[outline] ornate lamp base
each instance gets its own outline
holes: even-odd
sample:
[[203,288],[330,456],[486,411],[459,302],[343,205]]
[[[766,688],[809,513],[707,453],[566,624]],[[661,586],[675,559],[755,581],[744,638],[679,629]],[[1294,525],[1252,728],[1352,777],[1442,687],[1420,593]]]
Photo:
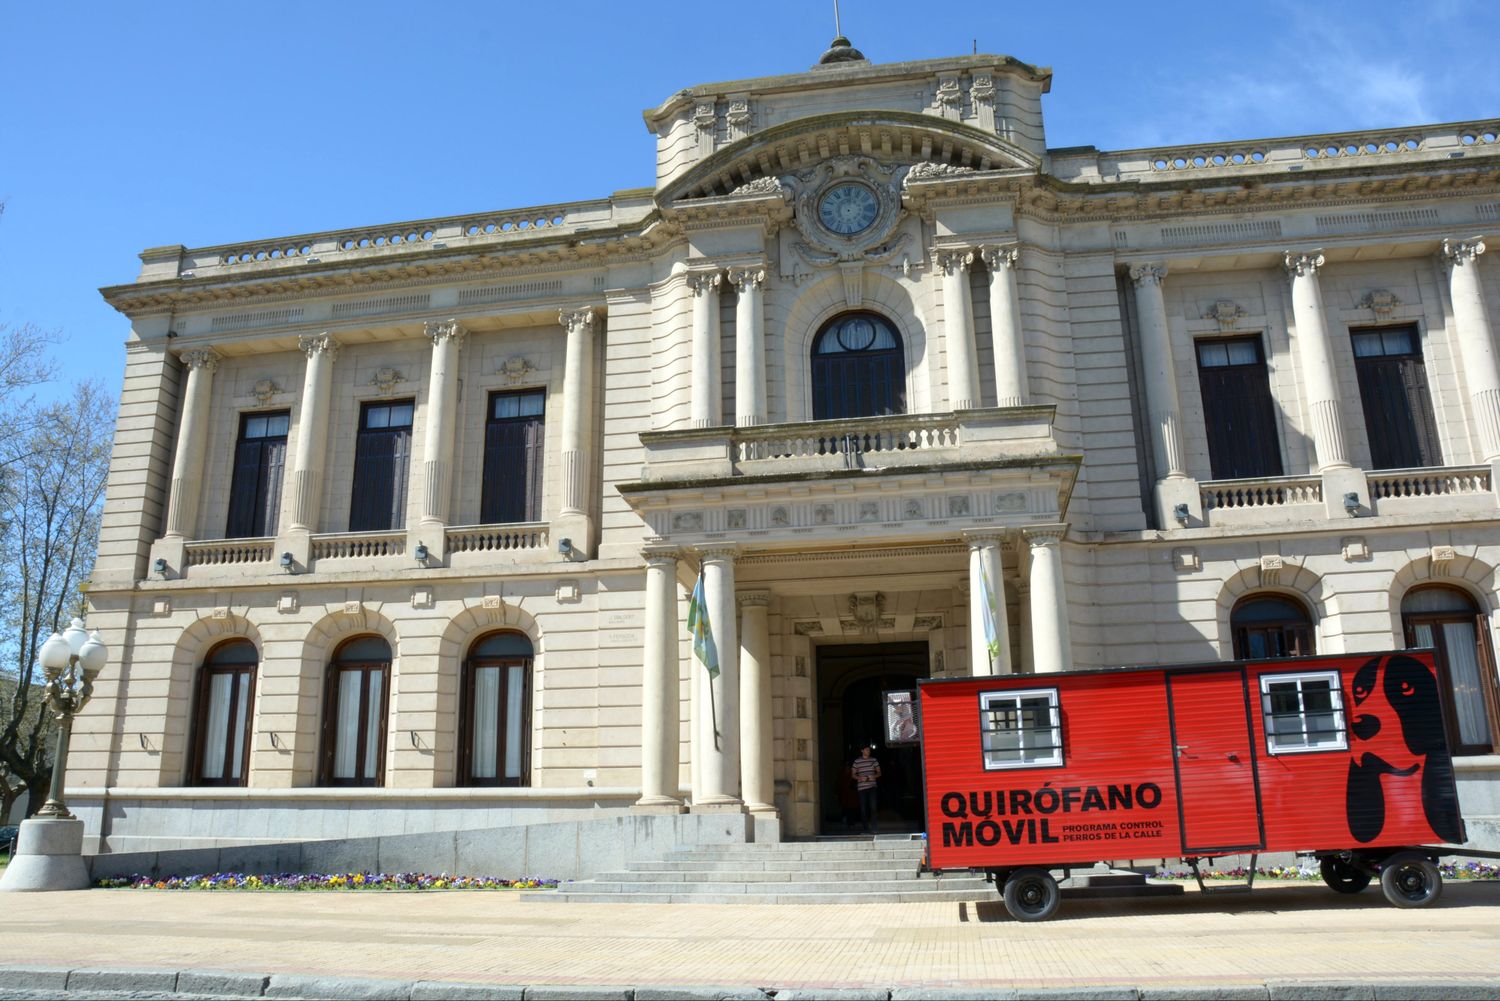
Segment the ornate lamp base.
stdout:
[[16,852],[0,877],[0,891],[15,892],[86,889],[90,884],[88,870],[82,855],[84,824],[80,819],[34,818],[22,821]]

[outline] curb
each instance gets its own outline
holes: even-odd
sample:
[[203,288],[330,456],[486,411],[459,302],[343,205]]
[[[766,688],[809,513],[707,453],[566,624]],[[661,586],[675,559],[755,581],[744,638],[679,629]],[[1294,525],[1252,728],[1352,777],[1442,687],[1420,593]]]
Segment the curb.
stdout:
[[75,968],[55,966],[4,966],[0,968],[0,993],[21,995],[33,991],[93,996],[131,992],[165,995],[365,1001],[653,1001],[801,1001],[812,998],[834,1001],[1145,1001],[1500,1001],[1500,978],[1445,981],[1304,981],[1272,980],[1259,984],[1153,987],[1117,986],[994,988],[914,987],[874,988],[699,986],[511,985],[202,970],[173,971],[154,968]]

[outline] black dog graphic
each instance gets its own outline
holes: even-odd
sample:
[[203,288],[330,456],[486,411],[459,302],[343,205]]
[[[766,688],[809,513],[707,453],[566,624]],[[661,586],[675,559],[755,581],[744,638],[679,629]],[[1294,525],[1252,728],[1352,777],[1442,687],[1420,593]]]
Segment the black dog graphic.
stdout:
[[1410,776],[1421,770],[1421,796],[1424,814],[1431,829],[1447,842],[1461,842],[1465,835],[1454,788],[1454,771],[1446,740],[1436,678],[1426,665],[1410,656],[1394,655],[1386,659],[1372,658],[1356,672],[1353,683],[1354,706],[1368,709],[1354,717],[1351,729],[1355,742],[1346,786],[1346,811],[1352,835],[1361,843],[1370,843],[1380,836],[1386,821],[1386,801],[1383,776]]

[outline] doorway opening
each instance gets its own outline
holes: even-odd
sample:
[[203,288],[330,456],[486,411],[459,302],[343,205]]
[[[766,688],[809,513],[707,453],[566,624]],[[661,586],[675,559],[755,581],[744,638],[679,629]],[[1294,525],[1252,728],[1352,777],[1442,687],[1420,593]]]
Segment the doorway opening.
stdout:
[[878,828],[881,833],[915,833],[925,829],[919,746],[885,744],[882,693],[893,690],[915,690],[917,679],[929,676],[928,646],[925,641],[899,643],[819,646],[816,650],[818,706],[819,833],[827,835],[860,833],[861,829],[857,796],[849,767],[863,745],[872,745],[882,773],[877,788]]

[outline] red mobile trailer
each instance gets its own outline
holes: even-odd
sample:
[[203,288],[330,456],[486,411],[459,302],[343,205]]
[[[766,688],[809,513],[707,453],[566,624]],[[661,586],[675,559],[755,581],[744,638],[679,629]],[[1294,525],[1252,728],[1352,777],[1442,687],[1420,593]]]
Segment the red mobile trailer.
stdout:
[[1100,860],[1181,857],[1195,867],[1201,858],[1268,851],[1309,851],[1321,859],[1324,878],[1336,891],[1358,892],[1378,873],[1386,897],[1399,907],[1424,906],[1442,891],[1435,851],[1412,846],[1465,840],[1445,731],[1438,671],[1427,650],[1190,666],[1152,667],[922,681],[919,703],[930,868],[983,869],[1002,883],[1006,908],[1020,920],[1051,917],[1060,898],[1051,870],[1091,865]]

